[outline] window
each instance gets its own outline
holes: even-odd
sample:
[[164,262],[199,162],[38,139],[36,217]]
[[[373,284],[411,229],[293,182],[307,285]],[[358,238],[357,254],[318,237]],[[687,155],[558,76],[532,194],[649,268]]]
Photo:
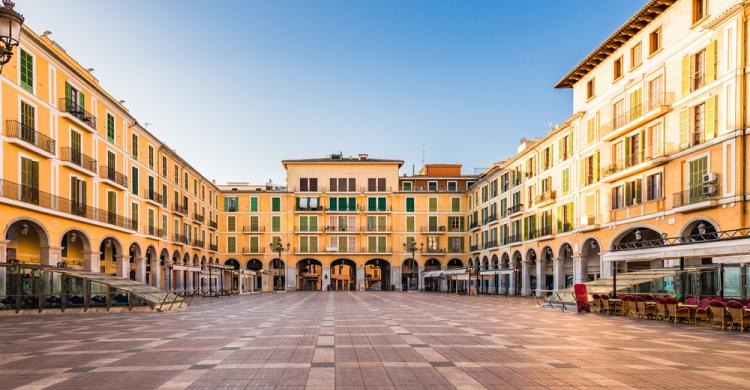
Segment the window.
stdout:
[[259,224],[259,217],[257,216],[250,216],[249,221],[249,230],[253,232],[257,232],[260,231]]
[[280,225],[281,221],[280,216],[273,216],[272,219],[272,231],[275,232],[280,232]]
[[134,159],[138,159],[138,136],[134,133],[132,134],[131,147],[131,154]]
[[702,143],[704,138],[703,138],[705,131],[705,119],[705,104],[699,104],[693,108],[693,113],[692,134],[691,139],[692,145],[697,145]]
[[586,140],[587,145],[592,145],[596,141],[597,137],[597,130],[598,112],[597,115],[590,118],[586,121],[587,127],[587,131]]
[[437,191],[438,185],[437,181],[428,181],[428,191]]
[[614,123],[613,125],[615,129],[622,127],[625,123],[625,108],[624,99],[620,99],[613,104],[613,115]]
[[642,61],[642,47],[641,42],[638,42],[632,47],[630,52],[631,58],[631,64],[630,62],[631,69],[635,68],[641,65]]
[[36,127],[35,126],[36,117],[35,112],[35,107],[31,105],[24,101],[21,101],[21,128],[20,134],[16,134],[21,136],[21,138],[29,142],[36,144],[34,131]]
[[227,237],[227,252],[230,253],[236,253],[236,237]]
[[627,207],[640,204],[642,195],[641,184],[641,179],[637,179],[635,180],[626,182],[624,185],[624,205]]
[[493,198],[497,197],[498,193],[498,180],[496,179],[490,183],[490,197]]
[[154,167],[154,150],[153,146],[149,145],[148,148],[148,164],[149,168],[153,169]]
[[24,49],[20,49],[20,79],[21,87],[32,93],[34,92],[34,59],[32,55]]
[[662,198],[662,173],[661,172],[647,176],[646,199],[648,201],[656,200]]
[[259,237],[255,236],[253,236],[249,238],[249,252],[252,253],[260,253]]
[[385,192],[386,190],[386,179],[384,178],[368,178],[368,184],[367,191],[370,192]]
[[235,232],[236,230],[236,217],[234,216],[228,216],[227,219],[227,231],[231,232]]
[[318,231],[318,216],[299,216],[299,231],[310,232],[314,232]]
[[589,80],[586,85],[587,91],[587,99],[591,99],[595,96],[594,83],[595,79],[593,78]]
[[137,167],[132,167],[132,178],[131,176],[132,184],[132,193],[136,195],[138,194],[139,186],[139,175],[138,177],[139,172]]
[[460,198],[452,198],[451,201],[451,211],[454,212],[460,212],[461,205]]
[[387,240],[386,236],[368,236],[368,252],[375,253],[383,253],[387,252]]
[[406,216],[406,231],[409,232],[414,232],[415,230],[415,217],[413,216]]
[[464,238],[462,237],[449,237],[448,240],[448,248],[449,252],[454,253],[460,253],[464,252]]
[[705,197],[703,194],[703,186],[704,188],[703,176],[708,173],[708,157],[702,157],[695,159],[688,162],[688,170],[689,202],[692,203],[703,200]]
[[428,231],[430,232],[434,232],[438,231],[438,217],[436,216],[429,216],[428,219]]
[[39,162],[23,157],[21,159],[21,200],[28,203],[37,204],[39,203]]
[[185,190],[186,191],[188,190],[189,182],[189,176],[187,172],[184,172],[183,179],[183,187]]
[[661,49],[661,29],[657,28],[649,34],[649,55],[652,55]]
[[705,83],[705,65],[706,51],[702,50],[692,56],[692,69],[693,73],[691,87],[692,85],[692,90],[696,90],[702,87]]
[[251,197],[250,200],[250,212],[258,212],[258,198],[256,197]]
[[448,229],[453,232],[459,232],[464,230],[464,217],[460,216],[449,216],[448,219]]
[[663,79],[661,75],[649,81],[648,86],[648,111],[652,110],[666,103],[662,91]]
[[311,253],[318,252],[318,236],[301,236],[299,239],[299,244],[300,246],[299,251],[303,253]]
[[301,178],[299,179],[300,183],[300,192],[317,192],[318,190],[318,179],[316,178]]
[[133,224],[133,226],[138,226],[139,224],[139,211],[138,204],[136,203],[131,203],[131,217]]
[[696,23],[704,19],[706,15],[706,4],[707,0],[693,0],[692,19],[692,23]]
[[564,137],[558,139],[559,158],[562,161],[566,160],[573,155],[573,136],[571,132]]
[[367,216],[367,231],[378,231],[382,232],[387,230],[387,218],[384,216]]
[[166,156],[162,156],[162,176],[166,177],[167,175],[167,160]]
[[280,212],[281,199],[278,197],[273,197],[272,200],[272,212]]
[[163,230],[162,234],[162,238],[166,238],[168,231],[168,221],[167,216],[168,215],[164,214],[162,216],[162,230]]
[[457,182],[455,181],[448,181],[447,184],[447,190],[453,192],[457,191]]
[[562,172],[562,194],[567,196],[570,190],[570,172],[569,168],[565,168]]
[[552,146],[548,146],[542,150],[542,170],[546,170],[550,168],[552,165],[552,159],[553,155]]
[[402,191],[412,191],[412,182],[408,181],[404,181],[403,183],[402,181]]
[[356,201],[356,197],[329,197],[329,211],[356,211],[357,209]]
[[174,183],[178,185],[179,185],[179,167],[176,163],[174,166]]
[[368,211],[385,211],[387,210],[386,199],[385,197],[368,197]]
[[238,198],[236,197],[225,197],[224,202],[224,211],[227,212],[237,212],[238,210]]
[[407,212],[414,212],[415,210],[415,199],[412,197],[407,197],[405,201],[406,203],[405,207]]
[[629,98],[629,120],[632,121],[640,117],[642,113],[642,89],[638,87],[634,92],[630,93]]
[[438,210],[438,199],[433,197],[434,198],[429,198],[428,203],[429,208],[428,209],[429,212],[437,212]]
[[106,117],[106,121],[107,139],[110,143],[114,144],[115,142],[115,119],[113,115],[107,112]]
[[329,178],[329,191],[334,192],[356,192],[356,178]]
[[614,61],[613,66],[613,80],[617,80],[621,78],[623,75],[623,59],[624,58],[620,57]]

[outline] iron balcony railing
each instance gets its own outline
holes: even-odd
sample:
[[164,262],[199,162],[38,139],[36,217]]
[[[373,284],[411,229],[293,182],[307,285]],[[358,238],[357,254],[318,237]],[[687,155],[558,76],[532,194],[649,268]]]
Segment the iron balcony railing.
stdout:
[[519,242],[523,239],[522,238],[520,234],[513,234],[515,235],[511,235],[507,236],[506,244],[511,244]]
[[165,234],[164,235],[164,230],[155,226],[149,225],[148,224],[145,228],[147,234],[151,236],[164,238]]
[[447,253],[447,250],[444,248],[434,248],[436,247],[431,248],[427,246],[426,245],[424,250],[423,248],[423,253],[426,254],[432,254],[430,255],[439,254],[443,254]]
[[15,120],[6,120],[6,128],[5,135],[8,137],[15,138],[24,141],[29,144],[52,154],[55,154],[55,148],[56,142],[49,137]]
[[447,229],[446,228],[445,226],[424,226],[419,229],[423,233],[445,233]]
[[477,245],[470,245],[469,248],[471,252],[477,251],[479,250],[479,246]]
[[613,251],[617,251],[673,246],[690,244],[700,242],[708,242],[750,238],[750,228],[735,229],[722,231],[690,234],[681,236],[671,237],[666,237],[666,234],[662,237],[656,239],[644,240],[638,240],[627,242],[621,242],[613,245]]
[[128,180],[127,176],[119,172],[115,169],[108,166],[104,165],[99,167],[99,174],[101,178],[109,180],[118,184],[124,187],[128,187]]
[[209,224],[210,228],[215,229],[219,228],[218,227],[218,221],[210,221]]
[[60,159],[74,164],[79,166],[92,172],[92,173],[96,173],[97,161],[89,156],[84,154],[80,151],[69,147],[60,147]]
[[478,228],[479,226],[478,222],[474,221],[473,221],[469,223],[469,228],[471,229]]
[[265,227],[261,226],[256,226],[250,225],[248,226],[243,226],[242,231],[245,233],[254,233],[265,232]]
[[484,249],[488,249],[497,247],[498,246],[498,242],[496,240],[492,240],[484,243]]
[[460,192],[457,187],[449,188],[446,186],[428,187],[430,186],[412,186],[412,189],[401,189],[402,192],[419,192],[442,193],[451,193]]
[[213,251],[218,251],[218,245],[216,244],[210,244],[209,247],[210,250]]
[[508,215],[510,215],[518,213],[522,211],[523,209],[523,204],[518,204],[508,207]]
[[178,243],[187,244],[188,242],[187,237],[184,235],[178,233],[174,233],[173,236],[173,241]]
[[155,191],[146,189],[144,192],[144,198],[155,202],[161,204],[163,204],[163,196],[157,192]]
[[535,236],[537,237],[541,237],[548,236],[553,234],[551,226],[544,226],[542,227],[536,231]]
[[543,192],[541,194],[535,197],[535,202],[536,204],[540,204],[549,201],[554,201],[556,198],[556,191],[554,190],[551,190]]
[[342,226],[343,225],[330,225],[324,227],[325,232],[326,231],[341,232],[357,232],[359,231],[357,226],[355,225],[350,226],[346,225]]
[[197,240],[193,240],[191,245],[194,247],[203,248],[204,246],[204,241],[195,239]]
[[679,192],[673,194],[673,207],[680,207],[719,199],[719,186],[718,181],[714,183],[709,183],[691,187],[689,189]]
[[1,186],[0,191],[0,196],[7,199],[15,200],[72,215],[82,217],[103,223],[111,224],[123,228],[136,231],[137,227],[133,220],[108,211],[92,207],[87,205],[82,201],[72,200],[47,193],[36,188],[0,179]]
[[498,214],[490,214],[484,219],[483,224],[488,224],[498,220],[497,215]]
[[198,221],[196,222],[204,223],[205,219],[205,216],[201,214],[195,213],[193,215],[193,220]]
[[175,200],[172,205],[172,211],[182,214],[186,216],[187,216],[188,212],[188,208],[187,205],[180,205],[178,201],[177,203]]
[[83,107],[79,105],[71,99],[67,98],[60,98],[60,111],[66,112],[70,114],[93,129],[96,130],[96,117],[87,111]]
[[573,225],[570,223],[562,223],[558,225],[558,233],[561,233],[568,232],[573,230]]

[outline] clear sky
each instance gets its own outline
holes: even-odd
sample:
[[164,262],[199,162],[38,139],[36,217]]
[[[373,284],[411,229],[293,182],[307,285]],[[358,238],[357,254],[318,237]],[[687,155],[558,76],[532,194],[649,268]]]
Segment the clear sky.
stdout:
[[140,123],[153,123],[148,128],[208,178],[218,181],[285,182],[281,159],[317,157],[340,151],[352,156],[364,151],[374,157],[404,159],[403,173],[421,165],[423,146],[425,162],[461,162],[466,174],[513,154],[521,137],[533,138],[547,133],[549,124],[562,122],[572,113],[571,91],[552,89],[555,83],[644,4],[645,0],[446,1],[396,0],[266,0],[260,1],[116,0],[16,0],[16,6],[37,33],[46,31],[86,68],[91,67],[103,86],[127,106]]

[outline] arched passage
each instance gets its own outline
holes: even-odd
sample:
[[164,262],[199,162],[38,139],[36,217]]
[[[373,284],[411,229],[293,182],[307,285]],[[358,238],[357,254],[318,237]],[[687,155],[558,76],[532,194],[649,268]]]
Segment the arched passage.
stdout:
[[273,277],[273,289],[276,291],[281,291],[285,290],[286,281],[285,276],[285,264],[282,259],[276,258],[271,261],[269,268]]
[[304,291],[318,291],[322,290],[323,279],[322,276],[322,263],[316,259],[307,258],[298,261],[296,266],[297,268],[297,289]]
[[356,282],[356,263],[349,259],[337,259],[331,263],[330,268],[331,280],[330,285],[330,289],[336,291],[354,291],[357,289]]
[[29,219],[21,219],[11,223],[6,229],[4,237],[8,241],[6,252],[6,262],[18,261],[24,263],[49,264],[49,236],[41,224]]
[[533,291],[537,291],[537,284],[538,280],[537,275],[537,255],[535,249],[528,249],[526,255],[526,261],[528,264],[524,267],[523,278],[522,288],[523,294],[529,294]]
[[134,281],[145,282],[145,265],[140,246],[138,243],[134,242],[129,247],[128,251],[129,273],[129,278]]
[[263,265],[261,261],[257,259],[249,259],[246,265],[247,269],[255,272],[255,285],[256,291],[260,291],[262,288],[263,269]]
[[558,256],[560,265],[562,266],[562,279],[558,288],[563,289],[572,288],[574,281],[574,275],[573,252],[572,246],[568,242],[562,244],[559,250]]
[[401,283],[403,291],[418,290],[419,270],[419,266],[415,259],[410,258],[403,261],[401,265]]
[[157,261],[156,249],[151,245],[147,247],[145,257],[145,272],[146,270],[145,280],[146,284],[157,287],[160,287],[157,285],[159,278],[159,267]]
[[155,281],[161,289],[171,290],[172,284],[171,274],[169,271],[169,251],[165,248],[160,251],[159,260],[157,266],[159,269],[159,278]]
[[509,293],[511,295],[521,295],[521,270],[522,256],[519,251],[515,251],[511,259],[510,269],[513,270],[510,280]]
[[717,232],[720,230],[718,226],[706,218],[698,218],[688,223],[684,226],[680,235],[685,243],[693,242],[697,242],[709,240],[713,240],[718,238]]
[[541,249],[538,267],[538,282],[541,290],[554,290],[554,265],[553,261],[554,257],[552,247],[546,246]]
[[[664,240],[661,233],[649,227],[643,226],[638,226],[626,230],[621,233],[612,240],[611,250],[615,251],[624,250],[629,250],[658,247],[663,246]],[[623,261],[615,263],[618,273],[625,272],[649,269],[656,267],[663,267],[664,260],[645,260],[643,261]],[[609,269],[607,275],[611,275],[611,269]]]
[[462,260],[457,258],[454,258],[449,261],[446,268],[449,269],[465,268]]
[[90,263],[91,257],[91,246],[89,237],[83,232],[77,229],[72,229],[63,234],[60,245],[61,245],[61,259],[64,266],[75,269],[91,269],[92,264],[86,265],[87,257]]
[[581,261],[580,282],[585,282],[592,281],[600,277],[600,246],[598,241],[594,238],[589,238],[583,244],[581,253],[582,257]]
[[127,277],[127,270],[124,263],[121,260],[118,267],[118,257],[122,258],[123,254],[122,247],[118,240],[113,237],[105,237],[102,241],[99,247],[100,259],[100,266],[103,273],[115,275],[122,277]]
[[385,291],[390,289],[390,283],[391,285],[390,276],[391,271],[390,268],[390,264],[387,260],[381,259],[371,259],[365,263],[365,286],[367,290],[380,290]]

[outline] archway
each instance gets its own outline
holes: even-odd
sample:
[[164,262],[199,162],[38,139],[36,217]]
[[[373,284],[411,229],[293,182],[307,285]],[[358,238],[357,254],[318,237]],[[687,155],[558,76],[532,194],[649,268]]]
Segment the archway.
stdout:
[[[426,291],[440,291],[440,277],[425,277],[423,282],[424,284],[423,289]],[[431,258],[426,261],[424,265],[424,272],[439,271],[442,269],[439,259]]]
[[[117,258],[124,255],[121,249],[121,246],[118,240],[112,237],[105,237],[102,241],[99,247],[100,257],[100,264],[101,272],[106,274],[117,275],[118,271]],[[120,270],[123,274],[119,276],[126,276],[128,270],[124,269]]]
[[685,225],[681,233],[681,240],[686,243],[710,240],[714,240],[718,238],[717,232],[720,230],[717,225],[705,218],[699,218],[692,221]]
[[159,258],[159,262],[158,266],[159,270],[159,278],[155,281],[158,283],[158,287],[165,290],[171,290],[172,286],[172,276],[169,270],[169,252],[165,247],[161,252]]
[[[228,289],[231,291],[240,291],[239,280],[239,276],[237,272],[231,272],[222,270],[222,276],[224,286],[221,288]],[[233,270],[236,271],[240,270],[240,264],[238,260],[233,258],[225,260],[224,265],[229,267]],[[229,285],[227,285],[227,276],[229,276]]]
[[582,282],[594,281],[600,277],[600,246],[598,242],[595,238],[589,238],[584,243],[582,249],[582,255],[580,277]]
[[510,286],[509,295],[521,295],[521,269],[522,255],[518,250],[513,253],[511,264],[511,269],[513,270],[512,277],[510,281]]
[[262,290],[262,279],[263,265],[261,261],[257,259],[249,259],[246,265],[247,269],[255,272],[255,287],[256,291]]
[[402,262],[401,269],[401,278],[402,290],[405,291],[414,290],[412,291],[418,290],[419,270],[418,263],[413,258],[408,258]]
[[491,266],[493,270],[499,270],[499,260],[496,254],[493,254],[492,257],[491,262]]
[[47,264],[49,257],[49,236],[45,230],[40,224],[28,219],[21,219],[12,223],[6,228],[5,239],[8,240],[6,252],[6,261],[11,262],[16,261],[26,263]]
[[156,249],[152,246],[148,246],[147,251],[146,249],[145,264],[146,271],[145,280],[146,284],[157,287],[160,287],[157,285],[159,278],[159,268],[156,262]]
[[269,267],[271,272],[273,276],[273,289],[276,291],[281,291],[285,290],[286,281],[285,278],[285,264],[283,260],[277,258],[272,260]]
[[296,265],[297,269],[297,289],[304,291],[318,291],[322,290],[322,263],[316,259],[308,258],[307,259],[299,260]]
[[133,242],[129,247],[128,253],[129,255],[129,276],[130,280],[136,281],[145,282],[145,267],[144,260],[141,254],[141,249],[139,243]]
[[457,258],[454,258],[449,261],[446,268],[449,269],[465,268],[462,260]]
[[558,257],[562,266],[562,279],[561,284],[558,288],[563,289],[572,288],[574,281],[574,275],[573,252],[572,246],[568,243],[564,243],[559,250]]
[[540,288],[544,290],[554,290],[554,264],[553,260],[554,256],[552,248],[548,246],[546,246],[541,250],[538,271],[538,280],[540,284]]
[[356,264],[354,261],[347,259],[337,259],[331,263],[330,268],[331,281],[330,284],[330,289],[336,291],[354,291],[357,289],[356,282]]
[[[61,265],[65,267],[76,269],[87,269],[86,257],[90,255],[91,247],[89,237],[83,232],[76,229],[72,229],[63,234],[61,241]],[[90,268],[91,264],[88,265]]]
[[365,263],[365,286],[367,290],[377,290],[386,291],[390,289],[390,264],[387,260],[381,259],[371,259]]
[[527,260],[529,271],[528,269],[527,275],[521,275],[525,278],[524,282],[526,290],[524,293],[531,293],[538,290],[537,285],[538,280],[537,277],[537,257],[536,252],[533,248],[527,249],[526,258],[526,262]]
[[[642,226],[638,226],[626,230],[613,239],[611,247],[613,251],[638,249],[660,247],[664,245],[664,239],[660,232],[648,227]],[[624,261],[615,263],[618,273],[625,272],[650,269],[656,267],[663,267],[664,260],[653,261],[649,260],[643,261]],[[611,275],[611,271],[607,274]]]

